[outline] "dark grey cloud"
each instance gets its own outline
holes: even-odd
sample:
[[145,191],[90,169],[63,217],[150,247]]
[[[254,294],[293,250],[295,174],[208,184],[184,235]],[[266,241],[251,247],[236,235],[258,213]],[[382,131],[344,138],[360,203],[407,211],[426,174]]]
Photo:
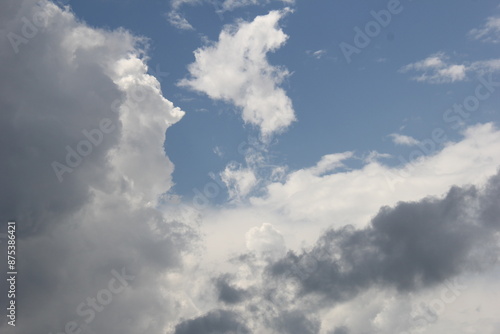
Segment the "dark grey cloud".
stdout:
[[[81,51],[73,62],[68,62],[64,47],[56,45],[64,42],[66,31],[55,21],[45,27],[35,24],[34,16],[41,7],[34,1],[21,1],[16,4],[7,5],[8,11],[13,14],[10,20],[2,20],[2,36],[0,40],[0,76],[1,80],[0,99],[0,121],[1,151],[6,161],[0,168],[0,185],[3,190],[0,196],[0,221],[16,218],[20,222],[19,229],[26,233],[59,222],[80,208],[89,200],[89,184],[106,183],[103,173],[99,173],[100,166],[106,165],[106,155],[120,135],[119,115],[111,111],[112,102],[122,98],[122,93],[105,73],[89,52]],[[84,138],[82,131],[96,129],[103,118],[109,119],[116,127],[92,152],[78,168],[79,172],[67,173],[64,182],[59,182],[51,164],[55,161],[65,162],[67,144],[76,150],[76,144]],[[18,45],[8,39],[18,35],[24,42]],[[27,31],[31,34],[22,34]]]
[[223,275],[215,279],[215,284],[218,294],[218,300],[227,304],[236,304],[241,302],[245,299],[247,295],[247,291],[243,289],[237,288],[231,285],[230,281],[230,277],[227,275]]
[[331,334],[349,334],[350,332],[348,328],[344,326],[340,326],[342,327],[336,327]]
[[270,266],[268,270],[270,277],[279,279],[290,278],[299,282],[301,295],[313,293],[323,298],[339,302],[352,298],[359,292],[374,285],[393,287],[402,292],[413,291],[440,283],[486,261],[482,269],[488,266],[487,253],[495,257],[498,252],[498,241],[494,234],[500,230],[500,218],[498,211],[500,184],[500,173],[491,178],[484,189],[473,187],[453,187],[444,198],[426,198],[418,202],[402,202],[393,207],[383,207],[367,228],[358,230],[348,226],[341,229],[332,229],[323,234],[313,249],[299,254],[289,252],[286,257]]
[[497,176],[490,179],[484,190],[484,194],[480,203],[481,208],[480,209],[481,215],[480,213],[479,221],[483,224],[493,229],[499,229],[500,221],[500,177]]
[[223,310],[214,310],[205,315],[191,320],[187,320],[177,325],[175,329],[175,334],[244,334],[249,333],[248,329],[240,321],[238,315],[234,312]]
[[224,302],[226,309],[216,309],[204,315],[188,320],[180,322],[176,327],[175,334],[200,333],[225,333],[232,334],[255,333],[310,334],[315,334],[319,333],[321,326],[320,319],[307,309],[306,305],[297,304],[293,302],[288,303],[269,292],[266,287],[257,288],[255,285],[252,290],[247,292],[248,296],[245,300],[237,304],[232,304]]

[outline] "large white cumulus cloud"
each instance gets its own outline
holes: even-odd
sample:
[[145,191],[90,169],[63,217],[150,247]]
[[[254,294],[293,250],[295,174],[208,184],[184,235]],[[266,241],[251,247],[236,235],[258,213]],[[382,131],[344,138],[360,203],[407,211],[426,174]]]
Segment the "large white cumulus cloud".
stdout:
[[[17,220],[18,254],[18,322],[15,329],[19,333],[60,333],[75,324],[89,333],[163,333],[168,323],[181,308],[171,292],[169,273],[181,267],[183,254],[196,236],[188,226],[172,220],[155,209],[160,197],[172,187],[171,174],[174,168],[164,151],[165,133],[168,127],[181,119],[183,112],[162,96],[158,80],[147,74],[146,55],[147,41],[124,30],[109,31],[92,28],[77,20],[71,11],[47,1],[3,1],[0,7],[0,71],[1,143],[2,161],[0,179],[2,189],[0,215],[3,222],[12,219]],[[113,294],[111,302],[103,290],[108,288],[117,273],[135,276],[120,293]],[[97,297],[109,303],[94,310],[93,318],[86,299]],[[7,325],[7,317],[0,319],[0,331],[7,334],[12,327]],[[2,292],[6,287],[3,281],[0,285]],[[86,305],[77,312],[80,303]]]

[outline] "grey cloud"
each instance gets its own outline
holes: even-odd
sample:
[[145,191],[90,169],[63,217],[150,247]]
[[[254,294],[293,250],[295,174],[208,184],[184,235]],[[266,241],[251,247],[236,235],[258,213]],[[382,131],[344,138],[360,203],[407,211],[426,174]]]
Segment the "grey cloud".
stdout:
[[187,320],[177,325],[175,329],[175,334],[244,334],[249,333],[248,329],[241,323],[237,314],[233,312],[224,310],[214,310],[205,315],[191,320]]
[[350,332],[348,328],[344,326],[340,326],[342,327],[337,327],[333,330],[332,334],[349,334]]
[[[55,25],[39,29],[37,34],[26,43],[19,46],[19,52],[15,53],[6,35],[10,33],[22,34],[22,17],[32,21],[33,13],[29,8],[36,8],[35,1],[25,1],[18,4],[24,8],[10,21],[3,21],[5,30],[1,39],[0,56],[2,60],[0,67],[1,86],[0,95],[1,120],[0,124],[1,148],[5,158],[0,171],[0,185],[3,189],[0,203],[0,221],[15,218],[24,223],[18,227],[25,233],[57,222],[78,209],[89,200],[89,183],[105,183],[97,167],[106,164],[106,155],[120,134],[118,115],[112,112],[110,107],[113,101],[121,98],[122,94],[108,76],[93,62],[90,54],[83,52],[76,56],[75,63],[63,61],[65,56],[62,48],[55,45],[62,42],[65,32]],[[77,173],[66,174],[65,182],[59,183],[51,165],[54,160],[64,162],[67,145],[74,147],[83,137],[82,131],[96,128],[102,118],[108,118],[118,129],[107,135],[104,141],[87,157]],[[13,26],[12,21],[19,22]]]
[[480,213],[479,222],[493,229],[499,229],[500,221],[500,177],[498,176],[491,178],[484,191],[480,205]]
[[[366,228],[359,229],[349,226],[339,229],[330,229],[323,234],[312,249],[298,254],[290,252],[283,258],[267,266],[264,270],[260,271],[255,258],[249,255],[241,255],[234,261],[256,275],[256,283],[248,290],[248,297],[239,305],[233,305],[234,309],[246,322],[252,330],[265,328],[270,333],[318,333],[322,323],[314,316],[321,308],[331,308],[342,302],[348,301],[371,288],[384,289],[394,289],[402,295],[441,284],[467,271],[485,270],[494,263],[499,251],[497,233],[500,229],[499,203],[500,199],[500,172],[488,180],[484,187],[452,187],[446,195],[441,198],[429,197],[416,202],[400,202],[394,207],[383,207]],[[235,298],[225,275],[215,282],[218,288],[228,288],[226,299]],[[341,326],[331,329],[332,334],[347,334],[351,332],[347,327]],[[219,294],[219,301],[225,300]]]
[[[414,202],[401,202],[393,207],[383,207],[366,228],[356,229],[351,226],[326,231],[312,248],[299,254],[290,252],[283,258],[261,269],[256,258],[247,253],[234,259],[235,264],[245,268],[243,272],[251,272],[255,279],[254,284],[246,289],[247,297],[239,304],[231,304],[227,301],[238,299],[227,275],[218,278],[215,282],[218,291],[227,290],[223,298],[219,292],[219,302],[223,302],[241,317],[253,332],[280,333],[318,333],[321,326],[320,320],[316,316],[321,309],[331,309],[342,303],[350,300],[372,288],[392,290],[402,296],[428,288],[445,284],[463,273],[488,270],[497,261],[499,252],[498,235],[500,228],[500,172],[488,180],[484,187],[452,187],[442,198],[430,197]],[[329,330],[334,334],[347,334],[353,331],[347,327],[338,325]]]
[[286,311],[281,314],[279,318],[275,319],[275,324],[274,329],[277,333],[296,334],[315,334],[319,333],[320,326],[320,322],[316,319],[311,319],[306,316],[303,312],[298,310],[292,311]]
[[[198,234],[187,225],[168,217],[155,208],[153,199],[162,191],[168,191],[173,166],[162,153],[166,128],[180,118],[182,113],[162,97],[153,79],[148,77],[140,40],[124,30],[110,31],[93,29],[78,21],[70,11],[63,10],[49,1],[2,1],[0,5],[0,123],[2,163],[0,167],[0,184],[2,188],[0,218],[2,222],[13,219],[17,221],[17,285],[18,321],[15,329],[19,334],[66,332],[65,326],[73,320],[79,326],[87,326],[86,333],[163,333],[167,324],[177,318],[178,313],[175,294],[164,278],[164,273],[181,270],[183,254],[192,250]],[[71,173],[64,174],[64,179],[60,183],[51,165],[53,161],[64,162],[68,146],[73,148],[86,137],[82,131],[96,129],[103,119],[108,119],[114,127]],[[122,270],[135,277],[121,292],[112,294],[112,300],[88,322],[77,311],[80,304],[103,293],[113,279],[113,272]],[[120,75],[125,75],[143,89],[144,95],[133,104],[123,105],[133,97],[133,84],[122,86]],[[23,34],[23,26],[39,12],[45,13],[32,34]],[[11,33],[28,36],[16,51],[7,38]],[[9,334],[11,329],[4,315],[0,320],[0,332]],[[0,291],[6,291],[6,281],[1,280]],[[5,273],[7,269],[2,260],[0,270]]]
[[236,304],[242,302],[246,298],[247,292],[243,289],[233,287],[230,283],[228,275],[223,275],[215,279],[215,283],[218,294],[218,299],[223,302],[227,304]]
[[490,179],[484,190],[473,187],[453,187],[444,198],[426,198],[418,202],[400,203],[393,208],[385,207],[374,217],[369,227],[358,230],[351,227],[327,231],[318,241],[315,247],[310,251],[297,255],[291,252],[283,259],[268,267],[268,273],[273,277],[295,278],[300,284],[300,294],[305,295],[314,293],[323,298],[339,302],[352,298],[360,291],[374,285],[394,287],[402,292],[414,291],[427,286],[432,286],[472,268],[477,263],[483,261],[485,254],[498,254],[498,243],[494,233],[500,229],[498,210],[500,183],[500,173]]

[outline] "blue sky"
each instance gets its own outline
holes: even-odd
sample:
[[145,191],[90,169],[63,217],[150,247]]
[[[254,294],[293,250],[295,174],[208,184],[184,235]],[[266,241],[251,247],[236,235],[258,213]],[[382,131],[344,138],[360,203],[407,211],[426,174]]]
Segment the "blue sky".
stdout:
[[[229,161],[244,162],[236,147],[249,137],[258,138],[258,129],[242,122],[238,108],[230,103],[212,100],[202,93],[193,92],[176,84],[188,75],[187,66],[194,61],[193,51],[209,42],[217,42],[222,27],[240,20],[252,21],[257,15],[266,15],[269,11],[287,7],[294,10],[280,20],[279,26],[289,38],[277,51],[267,53],[270,65],[288,68],[290,75],[280,84],[292,101],[297,120],[269,146],[271,163],[286,164],[292,170],[312,166],[322,155],[347,151],[356,151],[357,156],[362,157],[373,151],[391,154],[409,154],[407,148],[396,147],[388,136],[392,133],[400,133],[420,139],[429,138],[435,127],[447,127],[446,133],[451,140],[460,137],[455,129],[449,129],[442,118],[444,111],[472,91],[477,83],[474,72],[464,81],[439,84],[429,84],[410,80],[413,73],[399,73],[400,68],[440,52],[446,55],[451,63],[461,63],[496,58],[499,45],[482,43],[467,36],[469,31],[484,23],[486,17],[499,11],[496,1],[466,1],[458,3],[450,0],[437,3],[426,1],[401,1],[398,11],[360,53],[351,55],[352,61],[348,63],[339,45],[343,42],[354,45],[355,27],[363,28],[374,19],[370,13],[387,9],[388,1],[363,1],[352,3],[330,1],[298,2],[291,4],[274,1],[267,4],[251,5],[224,11],[209,3],[190,4],[187,0],[177,11],[195,28],[190,30],[177,29],[165,19],[172,6],[166,1],[154,1],[144,3],[133,1],[91,1],[70,3],[77,16],[94,26],[115,28],[123,27],[150,39],[150,73],[161,72],[160,78],[164,95],[188,113],[183,120],[171,130],[166,146],[168,155],[178,168],[174,171],[175,191],[188,198],[194,194],[192,189],[201,186],[209,180],[207,173],[219,173]],[[480,108],[467,120],[467,124],[499,119],[493,107],[500,102],[496,96],[480,104]],[[400,160],[388,159],[387,164],[398,164]],[[217,146],[223,155],[219,157],[213,152]]]
[[[7,224],[16,225],[16,297],[7,297],[20,307],[0,319],[1,333],[246,334],[499,333],[500,264],[500,7],[497,1],[364,0],[354,1],[312,0],[87,0],[7,0],[0,3],[0,151],[4,162],[0,167],[0,252],[12,250]],[[1,296],[12,287],[4,281],[0,283]],[[12,270],[2,260],[0,271]]]

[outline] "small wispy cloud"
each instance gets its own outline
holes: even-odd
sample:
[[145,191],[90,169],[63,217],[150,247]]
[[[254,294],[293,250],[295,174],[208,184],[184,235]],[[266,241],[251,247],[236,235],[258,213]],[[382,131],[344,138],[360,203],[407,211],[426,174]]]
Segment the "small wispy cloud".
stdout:
[[322,49],[314,51],[311,50],[307,50],[306,53],[307,54],[317,59],[320,59],[327,54],[327,51]]
[[473,73],[480,75],[487,73],[492,73],[500,70],[500,59],[494,59],[471,62],[466,62],[461,64],[451,62],[449,57],[443,52],[438,52],[420,61],[403,66],[399,70],[400,73],[406,73],[411,71],[420,73],[419,75],[412,77],[412,80],[434,84],[453,83],[467,80],[470,74]]
[[221,179],[226,185],[229,195],[229,199],[232,201],[237,201],[241,200],[247,196],[254,188],[258,181],[256,176],[250,168],[242,167],[241,164],[234,163],[230,163],[220,175]]
[[200,0],[172,0],[171,3],[171,7],[175,10],[179,9],[181,6],[186,5],[197,5],[202,3],[204,1]]
[[215,153],[218,157],[222,157],[224,154],[224,153],[220,147],[221,146],[215,146],[213,149],[214,155]]
[[179,12],[175,11],[170,11],[172,12],[167,13],[167,19],[170,24],[175,27],[181,30],[194,30],[194,27],[188,22],[186,18],[182,16]]
[[321,159],[315,166],[308,169],[309,172],[314,175],[320,176],[333,171],[338,168],[345,167],[343,162],[348,159],[353,158],[354,153],[349,151],[347,152],[339,153],[324,155]]
[[413,146],[418,144],[419,142],[418,140],[410,136],[403,135],[401,134],[393,133],[388,136],[392,139],[392,140],[394,144],[404,146]]
[[[255,5],[264,5],[268,4],[272,1],[270,0],[224,0],[221,5],[221,10],[224,11],[229,11],[242,7],[250,6]],[[294,4],[295,0],[279,0],[282,2],[288,5],[290,5]]]
[[468,37],[482,42],[493,43],[500,43],[500,16],[492,16],[487,18],[485,24],[479,28],[472,29],[468,34]]
[[412,79],[420,82],[439,83],[448,83],[458,81],[462,81],[466,79],[466,65],[452,64],[448,63],[449,57],[443,52],[439,52],[419,61],[404,66],[398,71],[401,73],[405,73],[410,71],[423,72],[418,76],[413,77]]
[[362,158],[365,163],[367,163],[378,162],[379,160],[391,158],[392,157],[390,154],[386,153],[382,153],[375,151],[371,151]]

